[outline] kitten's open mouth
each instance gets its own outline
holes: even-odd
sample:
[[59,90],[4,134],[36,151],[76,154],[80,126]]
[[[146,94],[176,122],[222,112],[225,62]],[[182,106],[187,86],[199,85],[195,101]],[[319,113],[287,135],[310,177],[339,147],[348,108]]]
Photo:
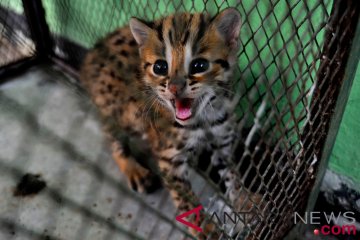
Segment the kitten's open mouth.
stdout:
[[189,119],[192,115],[192,107],[193,99],[189,98],[185,98],[181,99],[172,99],[171,102],[175,110],[175,114],[177,119],[184,121]]

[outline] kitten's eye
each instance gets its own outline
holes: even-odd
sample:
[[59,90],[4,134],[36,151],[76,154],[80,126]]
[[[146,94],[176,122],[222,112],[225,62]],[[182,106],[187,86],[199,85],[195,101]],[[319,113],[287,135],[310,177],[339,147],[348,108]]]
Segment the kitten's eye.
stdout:
[[153,68],[153,72],[158,75],[163,75],[163,76],[167,75],[168,70],[168,66],[166,61],[162,60],[158,60],[154,63]]
[[190,64],[190,74],[194,74],[204,72],[209,68],[209,63],[206,59],[202,58],[200,58],[193,60]]

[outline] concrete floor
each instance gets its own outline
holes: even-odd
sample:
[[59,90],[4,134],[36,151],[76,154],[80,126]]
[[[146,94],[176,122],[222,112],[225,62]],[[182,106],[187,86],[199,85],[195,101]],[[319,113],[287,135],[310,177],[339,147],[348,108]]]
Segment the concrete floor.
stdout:
[[[168,222],[158,217],[157,211],[171,220],[175,218],[175,211],[167,192],[163,189],[149,195],[140,195],[129,191],[124,178],[111,158],[96,114],[88,99],[80,94],[72,85],[66,83],[68,78],[49,67],[33,68],[26,73],[0,86],[0,234],[0,239],[61,239],[65,240],[134,239],[182,239],[183,235]],[[40,175],[38,179],[44,181],[46,187],[38,193],[15,197],[14,192],[22,176],[27,173]],[[130,232],[133,236],[128,236],[123,232]]]

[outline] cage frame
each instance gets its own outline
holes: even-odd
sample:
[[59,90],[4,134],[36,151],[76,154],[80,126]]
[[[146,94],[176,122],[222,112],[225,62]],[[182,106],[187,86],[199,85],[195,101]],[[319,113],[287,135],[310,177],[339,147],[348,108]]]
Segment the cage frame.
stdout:
[[[316,178],[309,196],[305,211],[309,212],[313,210],[320,191],[321,184],[325,174],[336,139],[340,126],[341,122],[355,77],[356,70],[360,61],[360,54],[356,54],[360,52],[360,45],[355,43],[360,43],[360,17],[359,10],[360,6],[359,2],[351,1],[350,3],[353,8],[358,10],[354,17],[343,23],[342,27],[352,26],[353,32],[346,36],[349,38],[352,44],[350,46],[346,46],[339,44],[345,53],[340,60],[346,61],[338,82],[340,86],[335,96],[335,101],[331,110],[332,114],[331,118],[328,122],[326,133],[326,137],[323,138],[319,147],[320,151],[320,158]],[[296,239],[303,239],[298,236],[303,236],[306,230],[306,224],[300,223],[293,228],[285,238],[289,240]],[[339,23],[339,19],[342,14],[335,16],[332,14],[329,16],[335,18],[329,27],[326,34],[327,35],[323,49],[327,48],[326,44],[330,43],[332,33],[330,29],[334,29],[333,24]],[[345,1],[335,1],[332,12],[334,11],[334,8],[345,10],[347,2]],[[324,56],[321,61],[325,61],[328,59],[333,59],[329,56],[334,55],[334,51],[328,49],[323,56]],[[321,70],[317,75],[319,82],[326,80],[326,77],[318,77],[322,75]],[[336,67],[332,67],[333,71],[335,71]]]
[[[341,121],[355,76],[356,69],[358,65],[360,58],[359,54],[360,50],[360,45],[355,43],[360,42],[360,26],[359,22],[360,10],[360,2],[356,0],[335,0],[330,16],[332,24],[336,24],[340,21],[339,16],[342,16],[348,5],[351,4],[356,13],[354,18],[342,22],[343,27],[350,26],[354,29],[347,38],[352,44],[348,46],[339,43],[344,53],[340,60],[345,62],[338,71],[340,72],[337,81],[331,83],[329,87],[335,89],[334,93],[330,96],[335,100],[327,111],[332,113],[325,127],[325,135],[319,137],[318,144],[315,150],[318,150],[319,158],[315,178],[307,199],[306,211],[312,210],[320,190],[320,185],[325,172]],[[35,44],[35,52],[34,56],[28,57],[7,65],[0,67],[0,84],[8,81],[9,77],[23,72],[27,69],[45,62],[49,62],[58,66],[74,77],[78,77],[77,69],[56,54],[53,50],[54,40],[51,35],[46,21],[44,8],[42,4],[42,0],[22,0],[26,20],[29,26],[31,37]],[[332,25],[329,25],[325,37],[325,42],[321,53],[323,57],[321,61],[320,66],[328,59],[332,59],[334,53],[330,50],[324,50],[331,40],[331,34]],[[315,88],[315,94],[322,94],[320,86],[326,79],[320,68],[316,75],[319,84]],[[299,232],[304,232],[304,226],[295,226],[288,236],[288,239],[295,239]],[[313,134],[311,129],[305,127],[303,135]],[[312,98],[311,105],[312,109],[316,109],[318,103],[314,103]],[[330,67],[331,71],[329,75],[336,71],[336,67]]]

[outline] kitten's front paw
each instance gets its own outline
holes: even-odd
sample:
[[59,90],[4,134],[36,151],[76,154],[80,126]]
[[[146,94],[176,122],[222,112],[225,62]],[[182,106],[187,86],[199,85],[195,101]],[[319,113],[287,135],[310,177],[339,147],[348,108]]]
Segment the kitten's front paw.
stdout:
[[126,175],[129,187],[133,189],[135,191],[142,193],[151,193],[160,188],[161,187],[161,183],[160,178],[147,169],[142,166],[133,159],[129,158],[131,159],[127,159],[124,161],[117,161],[120,168],[122,172]]
[[128,178],[128,185],[135,191],[142,193],[151,193],[155,191],[160,188],[161,184],[160,180],[157,176],[147,169],[143,168],[143,167],[139,165],[126,174]]

